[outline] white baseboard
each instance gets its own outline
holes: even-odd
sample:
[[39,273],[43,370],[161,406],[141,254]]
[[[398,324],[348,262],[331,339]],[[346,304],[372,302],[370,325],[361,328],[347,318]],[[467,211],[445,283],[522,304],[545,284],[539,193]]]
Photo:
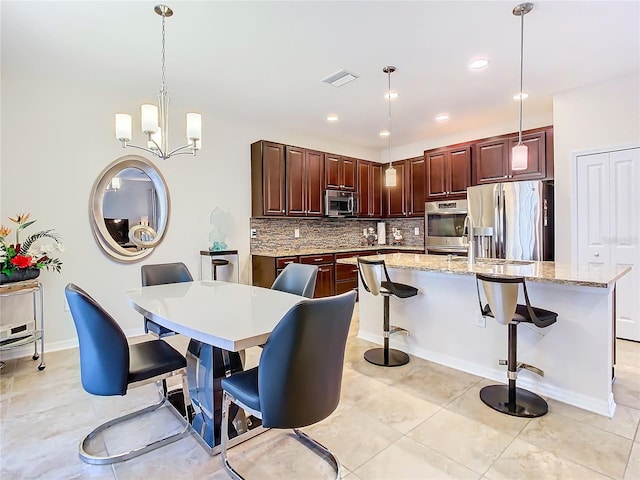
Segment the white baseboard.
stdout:
[[[575,406],[613,419],[616,408],[612,392],[607,401],[604,401],[550,385],[543,384],[523,376],[518,376],[518,386],[552,399]],[[468,373],[486,378],[502,383],[506,383],[506,370],[479,365],[453,357],[421,348],[390,340],[390,346],[401,350],[420,358]],[[359,330],[358,338],[378,344],[383,344],[383,337]]]

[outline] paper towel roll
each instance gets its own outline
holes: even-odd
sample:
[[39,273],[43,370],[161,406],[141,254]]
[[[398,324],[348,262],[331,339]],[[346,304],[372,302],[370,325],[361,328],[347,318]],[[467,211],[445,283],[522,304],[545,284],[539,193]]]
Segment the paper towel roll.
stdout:
[[381,222],[377,223],[377,228],[378,244],[383,245],[387,244],[386,243],[386,226],[384,222]]

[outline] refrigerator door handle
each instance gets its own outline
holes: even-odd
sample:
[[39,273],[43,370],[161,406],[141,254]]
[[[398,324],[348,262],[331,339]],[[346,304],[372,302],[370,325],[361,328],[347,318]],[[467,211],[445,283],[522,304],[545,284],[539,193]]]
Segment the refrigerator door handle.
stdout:
[[501,227],[500,216],[501,212],[500,191],[499,186],[496,186],[494,190],[494,223],[495,229],[493,241],[493,252],[491,252],[491,256],[497,258],[501,258],[500,252],[501,252],[501,238],[502,232]]

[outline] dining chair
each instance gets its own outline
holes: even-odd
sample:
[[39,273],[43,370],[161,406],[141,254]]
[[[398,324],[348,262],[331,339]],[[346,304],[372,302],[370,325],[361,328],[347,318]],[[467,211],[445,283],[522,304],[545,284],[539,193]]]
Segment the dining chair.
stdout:
[[[193,281],[193,278],[185,264],[181,262],[173,262],[175,263],[155,264],[142,265],[141,270],[141,279],[143,287],[156,285],[176,283],[189,282]],[[167,336],[176,334],[172,330],[160,325],[145,317],[144,321],[145,333],[151,332],[161,338]]]
[[236,373],[222,380],[223,397],[222,416],[221,460],[226,471],[236,480],[244,479],[230,464],[227,453],[229,438],[227,418],[230,406],[234,404],[260,419],[264,428],[293,429],[299,439],[316,450],[336,470],[336,479],[341,478],[341,468],[338,460],[329,450],[298,429],[314,424],[333,414],[339,403],[346,342],[356,298],[356,291],[350,291],[336,296],[305,300],[291,308],[277,324],[264,346],[259,365],[252,369]]
[[[167,399],[166,378],[175,375],[181,375],[184,399],[189,398],[185,372],[186,362],[185,358],[169,344],[162,340],[156,339],[129,345],[126,336],[114,318],[109,314],[87,293],[75,284],[69,283],[65,289],[65,294],[78,336],[79,346],[81,380],[84,390],[92,395],[103,396],[126,395],[129,388],[162,380],[164,394],[159,402],[103,423],[82,439],[79,445],[79,456],[85,462],[91,464],[112,464],[130,459],[183,438],[190,434],[190,425]],[[168,406],[185,427],[181,430],[145,445],[126,452],[101,456],[91,454],[87,450],[90,441],[106,430],[137,417],[157,410],[164,405]]]
[[314,293],[318,271],[318,267],[314,265],[295,263],[289,263],[276,278],[271,287],[272,289],[303,296],[308,298],[312,298]]

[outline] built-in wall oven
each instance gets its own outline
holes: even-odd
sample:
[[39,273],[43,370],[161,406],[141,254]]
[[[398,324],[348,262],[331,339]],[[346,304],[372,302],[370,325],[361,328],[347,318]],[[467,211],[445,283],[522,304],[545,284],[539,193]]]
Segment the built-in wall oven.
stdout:
[[444,254],[467,255],[467,250],[466,239],[464,235],[464,221],[467,214],[467,200],[450,200],[444,201],[426,202],[425,207],[425,253],[432,254]]

